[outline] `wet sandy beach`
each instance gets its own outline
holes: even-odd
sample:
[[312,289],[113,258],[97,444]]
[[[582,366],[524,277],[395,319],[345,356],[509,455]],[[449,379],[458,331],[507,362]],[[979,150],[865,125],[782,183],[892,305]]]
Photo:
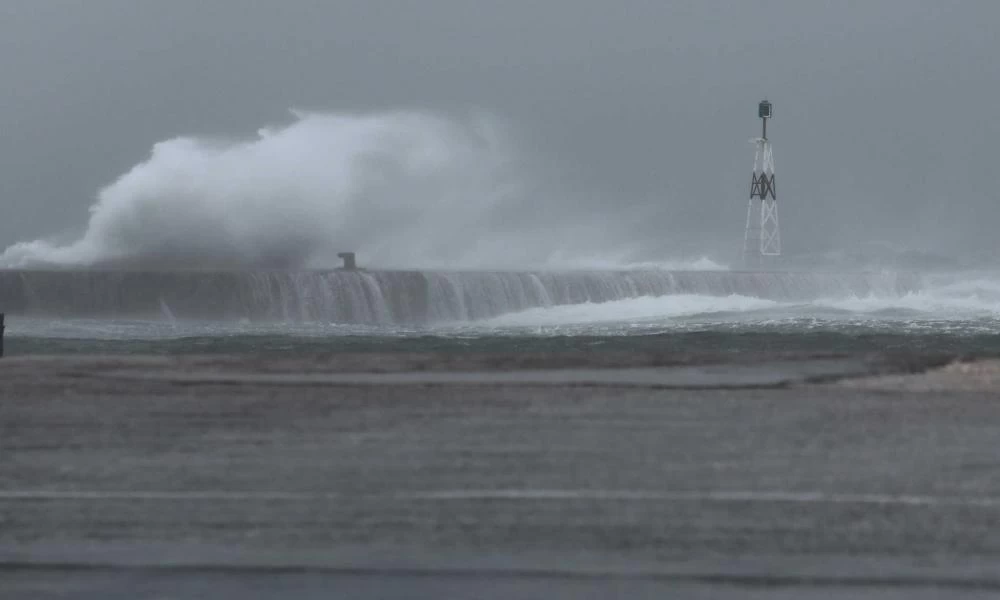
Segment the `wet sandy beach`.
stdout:
[[941,358],[888,357],[804,358],[778,356],[739,365],[704,364],[654,355],[530,356],[362,354],[278,361],[247,358],[21,358],[0,360],[0,596],[13,598],[302,597],[401,598],[426,597],[531,598],[625,597],[852,598],[992,597],[1000,592],[1000,463],[995,450],[1000,435],[999,368],[992,362],[939,367]]

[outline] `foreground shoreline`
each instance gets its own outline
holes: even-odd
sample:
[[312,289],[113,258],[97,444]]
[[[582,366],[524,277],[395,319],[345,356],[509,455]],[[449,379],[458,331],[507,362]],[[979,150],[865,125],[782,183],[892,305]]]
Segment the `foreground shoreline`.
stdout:
[[995,458],[995,440],[1000,438],[1000,361],[954,362],[940,356],[763,356],[737,364],[656,354],[585,355],[363,354],[271,359],[260,357],[26,357],[0,360],[0,576],[23,597],[155,597],[169,592],[220,597],[325,596],[338,591],[360,599],[446,594],[500,597],[658,596],[667,591],[713,597],[933,597],[943,589],[985,597],[1000,590],[994,562],[1000,551],[1000,467]]

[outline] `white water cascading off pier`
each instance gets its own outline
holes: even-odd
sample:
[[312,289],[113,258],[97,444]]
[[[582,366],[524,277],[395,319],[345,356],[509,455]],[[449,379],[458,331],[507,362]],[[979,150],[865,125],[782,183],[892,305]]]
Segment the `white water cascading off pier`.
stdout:
[[639,270],[622,271],[506,272],[339,270],[317,271],[136,271],[0,270],[0,304],[10,314],[56,317],[161,318],[165,305],[176,318],[374,324],[424,324],[482,319],[538,307],[605,302],[639,297],[687,294],[714,296],[736,295],[787,301],[803,301],[823,297],[897,296],[920,288],[920,278],[911,273],[865,272],[697,271]]

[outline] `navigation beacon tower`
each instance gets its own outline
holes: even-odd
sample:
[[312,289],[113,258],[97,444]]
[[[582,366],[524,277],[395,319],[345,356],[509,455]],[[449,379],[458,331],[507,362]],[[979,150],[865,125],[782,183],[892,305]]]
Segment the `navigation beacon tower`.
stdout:
[[743,255],[745,267],[757,267],[769,265],[781,254],[781,246],[776,197],[774,166],[772,149],[767,137],[767,122],[773,115],[773,106],[768,100],[762,100],[758,107],[758,115],[762,122],[762,136],[751,140],[755,145],[755,154],[748,206]]

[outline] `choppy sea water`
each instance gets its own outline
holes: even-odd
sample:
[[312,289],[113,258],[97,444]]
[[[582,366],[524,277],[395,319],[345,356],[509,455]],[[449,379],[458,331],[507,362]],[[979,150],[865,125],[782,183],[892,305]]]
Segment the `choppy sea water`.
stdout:
[[676,294],[530,308],[485,319],[445,321],[421,326],[345,324],[323,320],[196,320],[179,318],[167,310],[155,317],[135,319],[8,317],[7,354],[120,353],[172,354],[211,353],[262,354],[277,353],[433,351],[462,352],[656,351],[683,354],[739,355],[766,352],[850,353],[892,350],[939,352],[976,356],[1000,354],[1000,284],[992,280],[959,281],[898,296],[845,296],[793,302],[738,295],[721,296]]

